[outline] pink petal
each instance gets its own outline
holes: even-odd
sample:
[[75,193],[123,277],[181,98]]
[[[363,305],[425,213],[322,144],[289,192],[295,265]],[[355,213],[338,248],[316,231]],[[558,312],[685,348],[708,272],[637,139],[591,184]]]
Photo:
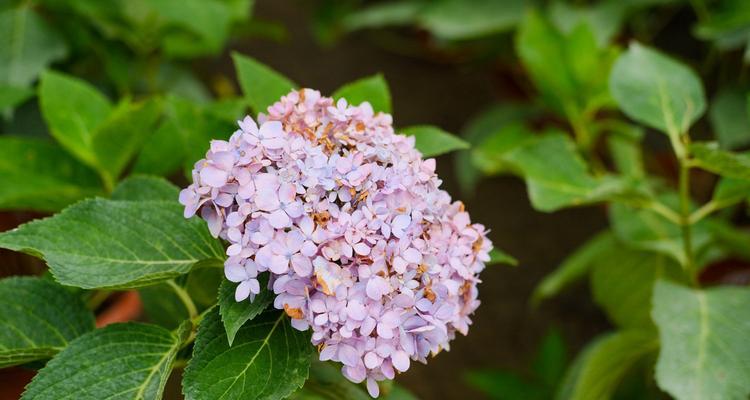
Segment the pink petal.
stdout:
[[391,356],[392,364],[396,370],[403,372],[409,369],[410,361],[408,355],[403,351],[397,351]]
[[373,398],[377,398],[379,395],[379,387],[377,383],[374,379],[371,378],[367,378],[367,383],[366,383],[368,394]]
[[215,167],[210,165],[209,165],[200,170],[200,174],[201,182],[209,186],[218,188],[223,186],[226,184],[228,177],[228,172]]
[[287,214],[282,210],[277,210],[269,214],[267,218],[271,226],[277,229],[285,228],[291,226],[291,220]]

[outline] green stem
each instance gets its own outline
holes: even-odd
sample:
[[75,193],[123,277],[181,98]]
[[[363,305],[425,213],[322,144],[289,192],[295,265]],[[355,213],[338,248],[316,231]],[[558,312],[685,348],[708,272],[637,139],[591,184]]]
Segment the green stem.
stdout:
[[690,216],[689,221],[690,224],[694,224],[700,221],[712,213],[722,208],[724,206],[721,203],[711,200],[692,213]]
[[87,307],[92,310],[96,310],[109,296],[111,292],[107,290],[98,290],[93,292],[89,298],[87,302]]
[[692,243],[692,234],[689,187],[690,189],[690,168],[686,160],[681,158],[680,161],[679,184],[679,189],[680,205],[682,221],[683,251],[684,251],[685,263],[684,267],[693,285],[697,287],[697,274],[694,257]]
[[191,319],[194,319],[198,317],[198,312],[196,307],[186,290],[174,282],[174,280],[168,280],[166,283],[171,287],[183,303],[187,310]]

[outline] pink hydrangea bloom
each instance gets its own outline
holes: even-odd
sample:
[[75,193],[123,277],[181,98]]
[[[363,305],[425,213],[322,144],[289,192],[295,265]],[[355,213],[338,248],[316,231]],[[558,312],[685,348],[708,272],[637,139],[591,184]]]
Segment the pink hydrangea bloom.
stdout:
[[478,307],[477,291],[478,275],[488,260],[491,244],[482,225],[471,223],[462,203],[452,202],[435,173],[435,159],[424,160],[414,146],[414,139],[394,133],[390,114],[374,113],[368,102],[355,107],[320,95],[317,91],[306,89],[289,93],[258,117],[260,127],[248,116],[228,141],[213,140],[205,159],[196,162],[191,185],[179,194],[187,218],[199,211],[213,234],[229,242],[224,272],[230,281],[237,282],[236,301],[251,301],[260,290],[257,274],[269,271],[269,287],[276,295],[274,306],[287,312],[295,329],[312,329],[312,343],[320,348],[320,359],[341,362],[343,374],[354,383],[366,380],[370,395],[378,396],[378,380],[390,379],[409,368],[411,360],[425,362],[428,355],[448,348],[457,331],[466,335],[473,311]]

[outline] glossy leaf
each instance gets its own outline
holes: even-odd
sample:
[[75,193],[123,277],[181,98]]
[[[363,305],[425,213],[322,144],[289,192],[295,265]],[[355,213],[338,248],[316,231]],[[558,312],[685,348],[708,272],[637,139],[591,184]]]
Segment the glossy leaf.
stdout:
[[112,200],[151,201],[160,201],[177,202],[179,194],[179,188],[163,178],[145,175],[133,175],[120,182],[115,188],[112,194]]
[[375,112],[392,113],[391,97],[387,82],[381,74],[377,74],[372,76],[363,78],[347,84],[336,90],[332,96],[335,100],[342,98],[346,99],[348,104],[357,106],[366,101],[369,102]]
[[661,280],[655,285],[652,315],[659,329],[661,348],[656,367],[656,377],[658,386],[679,400],[692,399],[744,399],[750,395],[750,345],[747,339],[750,335],[750,289],[743,287],[725,287],[709,289],[693,289]]
[[98,329],[78,338],[42,368],[27,387],[21,399],[56,399],[65,398],[88,399],[127,398],[140,399],[160,399],[177,352],[182,344],[184,329],[175,334],[159,326],[135,323],[114,324]]
[[86,309],[80,298],[59,285],[46,279],[35,277],[11,277],[0,280],[0,327],[0,368],[27,363],[31,361],[48,359],[67,346],[70,341],[94,328],[93,314]]
[[240,85],[245,99],[247,103],[255,113],[265,112],[268,107],[295,88],[296,84],[269,67],[248,56],[233,52],[232,56]]
[[3,135],[0,139],[0,177],[4,183],[0,187],[0,208],[7,209],[50,211],[57,211],[70,204],[83,198],[98,195],[101,191],[101,184],[95,173],[66,153],[63,149],[51,142],[45,140]]
[[261,292],[251,302],[250,298],[240,302],[235,301],[235,291],[238,284],[223,279],[219,288],[218,301],[221,319],[225,329],[229,345],[231,346],[237,333],[246,322],[252,320],[266,309],[273,301],[274,296],[273,292],[267,289],[268,277],[266,273],[260,278]]
[[674,137],[687,132],[690,126],[703,115],[706,107],[704,91],[699,78],[691,69],[657,51],[634,42],[618,59],[611,71],[609,85],[613,96],[624,113],[634,120],[664,132]]
[[712,142],[699,142],[691,145],[690,148],[694,157],[693,162],[701,168],[726,177],[746,180],[750,180],[750,156],[731,152],[720,149],[716,143]]
[[437,127],[426,125],[418,125],[400,129],[400,133],[415,137],[415,146],[422,154],[424,158],[432,157],[448,153],[452,151],[469,148],[469,144],[463,140]]
[[300,388],[307,378],[313,346],[309,344],[309,334],[295,330],[290,324],[286,314],[276,311],[266,311],[239,329],[231,348],[226,339],[226,333],[217,309],[207,315],[200,324],[192,357],[184,374],[183,383],[183,392],[187,400],[200,399],[213,399],[217,400],[283,398]]
[[51,217],[27,223],[13,230],[0,234],[0,247],[28,253],[45,259],[57,281],[66,285],[87,288],[130,288],[148,285],[184,274],[199,262],[214,259],[224,259],[223,250],[219,242],[211,237],[203,221],[196,219],[186,220],[182,214],[182,207],[175,202],[151,201],[119,201],[99,199],[89,199],[78,203]]

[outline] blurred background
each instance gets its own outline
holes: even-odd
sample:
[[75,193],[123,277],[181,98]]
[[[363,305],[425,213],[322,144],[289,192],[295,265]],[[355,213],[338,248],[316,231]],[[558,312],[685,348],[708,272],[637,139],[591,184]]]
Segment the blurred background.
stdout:
[[[703,76],[708,98],[722,98],[733,108],[732,96],[746,84],[745,46],[750,35],[750,7],[746,1],[661,0],[599,1],[446,0],[438,1],[294,1],[288,0],[226,1],[226,9],[189,15],[189,1],[181,14],[168,7],[156,7],[155,21],[145,17],[149,1],[116,1],[117,6],[105,7],[90,1],[0,1],[1,25],[4,89],[0,99],[3,132],[41,138],[49,136],[34,93],[35,77],[42,68],[51,68],[83,78],[111,97],[178,96],[202,105],[240,95],[230,52],[234,51],[249,55],[302,85],[329,94],[342,84],[370,74],[383,73],[392,95],[394,121],[397,126],[430,123],[474,142],[519,114],[534,124],[571,129],[572,122],[542,106],[535,88],[517,53],[517,26],[532,7],[563,37],[582,21],[593,31],[602,51],[625,48],[632,39],[654,46],[689,64]],[[518,386],[523,398],[546,398],[543,386],[559,381],[563,367],[542,366],[546,363],[567,365],[586,342],[613,327],[592,300],[585,279],[551,300],[532,305],[531,298],[536,285],[572,251],[608,224],[605,206],[592,206],[542,213],[531,207],[523,181],[510,175],[484,177],[480,155],[467,151],[438,157],[438,172],[451,196],[465,202],[473,220],[488,226],[493,243],[519,260],[517,267],[495,266],[483,271],[479,307],[469,336],[454,339],[449,350],[432,359],[429,366],[415,364],[396,381],[422,399],[486,398],[486,385]],[[0,250],[1,275],[39,273],[44,268],[28,256]],[[22,60],[33,67],[12,65],[16,43],[12,39],[19,17],[35,32],[26,39],[40,41]],[[651,135],[644,141],[654,155],[646,162],[652,170],[671,174],[667,137]],[[1,231],[53,210],[26,210],[16,207],[0,215]],[[700,122],[694,133],[700,138],[712,123],[723,124],[720,115]],[[175,183],[186,184],[183,173],[172,170],[168,174]],[[697,197],[710,193],[710,181],[703,190],[698,177]],[[488,383],[478,371],[498,371]],[[549,57],[547,63],[565,68],[563,60]],[[593,73],[606,82],[608,70],[600,69]],[[539,367],[553,376],[539,382]]]

